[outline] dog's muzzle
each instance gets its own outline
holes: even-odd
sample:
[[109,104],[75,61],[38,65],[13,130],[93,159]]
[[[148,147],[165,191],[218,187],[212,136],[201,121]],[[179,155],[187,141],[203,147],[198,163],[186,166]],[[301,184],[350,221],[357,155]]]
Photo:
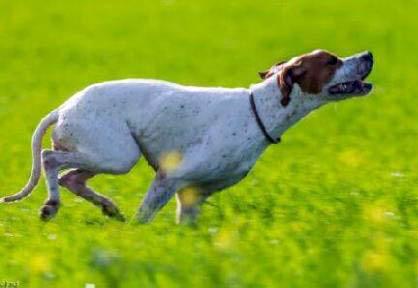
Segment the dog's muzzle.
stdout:
[[337,84],[334,84],[328,88],[328,93],[333,96],[360,96],[368,94],[372,89],[372,84],[363,82],[371,72],[373,67],[374,62],[372,53],[367,51],[347,58],[343,59],[344,63],[339,72],[338,70],[336,76],[337,80]]

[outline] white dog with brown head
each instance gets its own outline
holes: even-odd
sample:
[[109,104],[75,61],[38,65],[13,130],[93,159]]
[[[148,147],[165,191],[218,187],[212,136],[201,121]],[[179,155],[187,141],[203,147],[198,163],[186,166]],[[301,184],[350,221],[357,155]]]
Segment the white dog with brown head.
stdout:
[[[245,177],[256,161],[269,144],[276,143],[287,129],[310,112],[326,103],[368,94],[373,86],[363,82],[372,69],[373,63],[372,53],[366,52],[342,59],[326,51],[317,50],[278,64],[260,75],[264,81],[248,88],[207,88],[186,86],[155,80],[129,80],[106,82],[90,86],[76,94],[42,120],[35,131],[32,142],[33,158],[32,174],[26,186],[17,194],[3,198],[1,202],[12,202],[28,196],[38,182],[42,163],[46,174],[49,196],[41,210],[42,219],[51,219],[59,209],[59,185],[66,187],[75,194],[101,207],[106,215],[122,220],[123,217],[114,203],[86,186],[87,180],[100,173],[122,174],[128,172],[142,155],[156,171],[156,176],[139,209],[137,217],[140,222],[148,222],[176,193],[178,205],[178,221],[194,220],[201,205],[208,196],[236,183]],[[53,137],[54,149],[41,151],[41,139],[48,127],[55,123]],[[67,169],[72,169],[59,179],[58,172]]]

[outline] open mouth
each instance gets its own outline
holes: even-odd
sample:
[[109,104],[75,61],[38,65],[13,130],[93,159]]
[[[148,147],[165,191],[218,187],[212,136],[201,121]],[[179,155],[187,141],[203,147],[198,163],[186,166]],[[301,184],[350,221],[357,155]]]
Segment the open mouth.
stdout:
[[372,89],[373,85],[370,83],[363,82],[368,77],[372,70],[373,66],[373,56],[370,52],[366,52],[361,54],[359,62],[356,71],[362,71],[361,75],[355,76],[352,79],[354,80],[336,84],[328,88],[329,95],[348,96],[357,96],[355,95],[362,96],[368,94]]
[[330,87],[328,91],[332,95],[337,95],[335,94],[344,95],[351,94],[360,95],[364,95],[370,92],[372,88],[372,84],[363,82],[362,80],[356,80],[354,81],[346,82],[337,84]]

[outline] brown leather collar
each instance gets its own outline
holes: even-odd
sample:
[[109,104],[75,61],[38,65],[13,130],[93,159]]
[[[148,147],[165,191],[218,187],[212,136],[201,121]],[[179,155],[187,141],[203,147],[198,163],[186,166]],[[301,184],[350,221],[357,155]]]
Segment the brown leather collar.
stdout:
[[257,123],[260,129],[267,140],[272,144],[276,144],[280,143],[281,139],[280,137],[275,140],[267,131],[257,111],[254,99],[254,96],[252,92],[251,91],[249,98],[252,112],[253,112]]

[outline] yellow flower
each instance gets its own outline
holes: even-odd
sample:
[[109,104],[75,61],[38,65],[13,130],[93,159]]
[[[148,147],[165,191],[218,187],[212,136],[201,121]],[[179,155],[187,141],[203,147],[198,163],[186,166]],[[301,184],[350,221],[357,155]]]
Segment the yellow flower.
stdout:
[[176,151],[173,151],[165,153],[160,157],[159,164],[160,164],[160,168],[166,172],[171,172],[177,169],[181,163],[182,159],[182,155],[178,152]]
[[181,190],[181,194],[182,204],[186,206],[191,206],[198,200],[199,192],[198,188],[193,186],[191,186]]
[[233,245],[235,241],[235,237],[234,232],[228,229],[222,229],[218,234],[214,242],[215,246],[216,246],[222,250],[226,250],[230,249]]
[[352,149],[348,150],[346,150],[340,153],[338,157],[339,161],[344,163],[345,165],[350,166],[354,168],[360,166],[364,161],[360,152]]
[[364,217],[366,220],[371,222],[375,224],[382,224],[387,223],[389,219],[390,220],[396,219],[396,215],[393,211],[395,210],[387,203],[381,203],[379,202],[364,208]]
[[50,270],[50,262],[48,258],[42,255],[35,255],[30,259],[29,264],[30,270],[35,273],[41,273],[46,272]]
[[363,269],[367,272],[380,272],[385,271],[388,267],[389,260],[387,254],[380,252],[372,251],[368,251],[363,258],[362,265]]

